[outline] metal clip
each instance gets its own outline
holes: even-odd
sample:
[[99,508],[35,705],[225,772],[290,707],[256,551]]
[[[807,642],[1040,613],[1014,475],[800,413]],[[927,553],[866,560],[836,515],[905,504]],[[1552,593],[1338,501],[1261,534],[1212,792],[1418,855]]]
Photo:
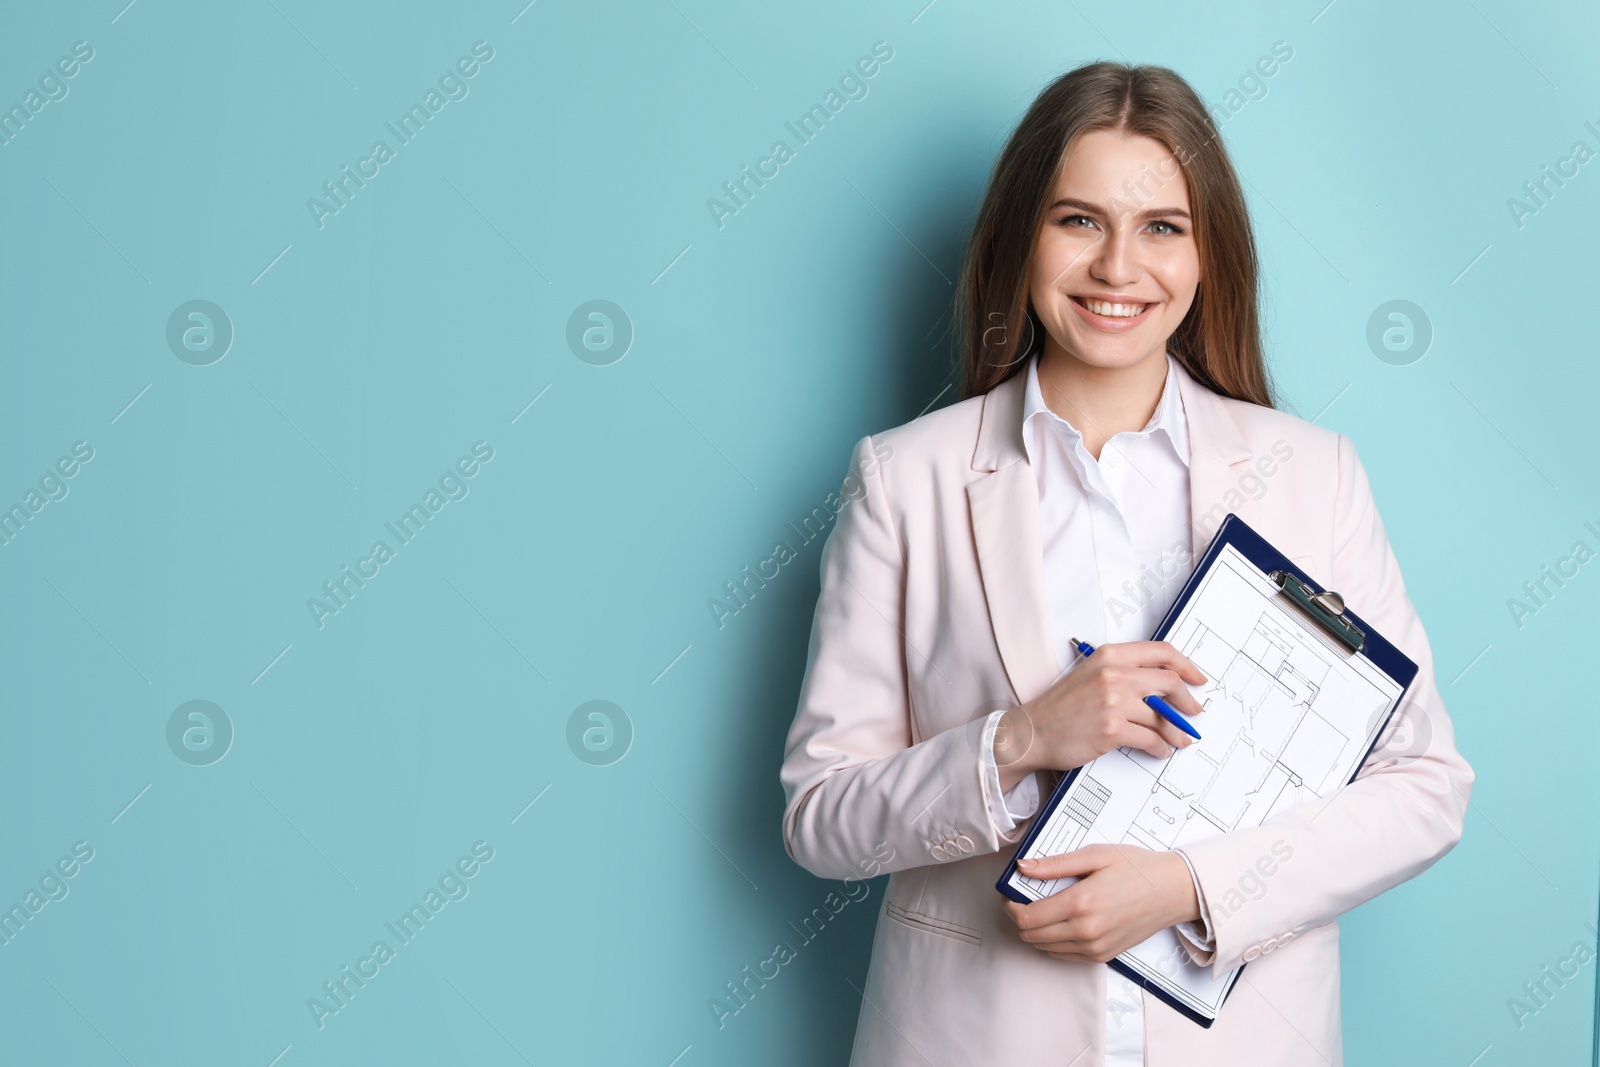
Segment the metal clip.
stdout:
[[1274,570],[1267,576],[1294,603],[1351,651],[1358,652],[1364,647],[1366,633],[1344,616],[1345,605],[1341,595],[1334,591],[1315,592],[1297,577],[1282,570]]

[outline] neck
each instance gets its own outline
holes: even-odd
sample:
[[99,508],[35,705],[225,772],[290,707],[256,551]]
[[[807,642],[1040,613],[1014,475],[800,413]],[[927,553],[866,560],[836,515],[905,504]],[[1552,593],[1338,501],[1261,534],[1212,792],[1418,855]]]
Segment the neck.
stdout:
[[1097,460],[1106,441],[1116,433],[1141,431],[1152,417],[1159,402],[1167,372],[1166,351],[1158,349],[1129,366],[1108,368],[1089,365],[1056,346],[1051,340],[1039,358],[1037,374],[1045,402],[1051,410],[1081,432],[1086,450]]

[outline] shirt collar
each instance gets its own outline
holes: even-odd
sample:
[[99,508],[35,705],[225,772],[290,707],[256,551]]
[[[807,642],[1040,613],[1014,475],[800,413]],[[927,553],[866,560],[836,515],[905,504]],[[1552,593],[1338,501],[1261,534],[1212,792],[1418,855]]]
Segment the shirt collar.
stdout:
[[[1179,369],[1175,359],[1167,352],[1167,371],[1161,396],[1151,418],[1137,436],[1151,436],[1158,432],[1164,433],[1178,458],[1188,467],[1190,460],[1190,446],[1187,423],[1177,380]],[[1044,400],[1037,372],[1038,353],[1029,358],[1023,402],[1023,438],[1030,464],[1037,466],[1036,426],[1040,423],[1053,424],[1071,440],[1081,441],[1081,431],[1050,409]]]

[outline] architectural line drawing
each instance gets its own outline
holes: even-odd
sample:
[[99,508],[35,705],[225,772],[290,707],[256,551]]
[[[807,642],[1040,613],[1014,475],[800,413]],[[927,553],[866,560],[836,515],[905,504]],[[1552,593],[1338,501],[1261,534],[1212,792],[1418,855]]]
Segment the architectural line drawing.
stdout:
[[[1404,690],[1361,655],[1352,655],[1320,636],[1281,597],[1265,575],[1227,545],[1178,616],[1165,639],[1197,665],[1207,682],[1189,689],[1205,711],[1193,720],[1203,739],[1161,760],[1135,748],[1114,749],[1083,767],[1028,848],[1027,856],[1055,855],[1095,843],[1127,844],[1161,852],[1217,834],[1258,826],[1276,812],[1334,794],[1353,776]],[[1171,977],[1176,935],[1169,928],[1119,958],[1127,965]],[[1219,1004],[1232,980],[1211,980],[1208,969],[1187,964],[1177,980],[1200,1008]],[[1012,884],[1035,900],[1061,891],[1076,879],[1038,880],[1015,875]]]

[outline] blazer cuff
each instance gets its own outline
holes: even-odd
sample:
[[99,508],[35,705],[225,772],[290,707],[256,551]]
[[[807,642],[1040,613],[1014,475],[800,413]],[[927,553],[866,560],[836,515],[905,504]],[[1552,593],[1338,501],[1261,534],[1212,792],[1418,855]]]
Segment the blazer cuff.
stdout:
[[1189,857],[1179,848],[1177,853],[1183,858],[1194,885],[1201,915],[1200,920],[1177,924],[1174,929],[1182,945],[1198,966],[1212,965],[1216,948],[1215,939],[1205,895]]
[[1036,774],[1031,773],[1023,778],[1009,792],[1002,792],[997,761],[994,754],[994,742],[999,722],[1006,711],[998,710],[990,714],[985,722],[979,745],[980,759],[982,766],[984,796],[987,809],[996,831],[1003,836],[1011,833],[1018,825],[1036,812],[1040,803],[1040,794]]

